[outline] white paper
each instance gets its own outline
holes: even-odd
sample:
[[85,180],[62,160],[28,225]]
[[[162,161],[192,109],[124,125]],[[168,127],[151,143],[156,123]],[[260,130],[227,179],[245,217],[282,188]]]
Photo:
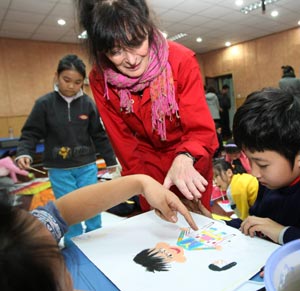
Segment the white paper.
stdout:
[[[219,232],[224,232],[226,238],[217,249],[184,250],[186,261],[182,263],[174,262],[170,263],[170,269],[165,272],[149,272],[142,266],[134,262],[133,258],[144,249],[152,248],[159,242],[164,242],[176,246],[182,227],[189,227],[181,216],[177,224],[168,223],[155,215],[154,211],[151,211],[114,224],[114,225],[93,231],[75,238],[74,242],[91,261],[122,291],[132,291],[165,290],[179,291],[192,289],[197,290],[227,291],[234,290],[258,272],[272,252],[280,246],[259,238],[251,238],[242,234],[239,230],[230,227],[219,222],[197,214],[192,214],[199,228],[206,226],[213,222],[213,226]],[[216,261],[235,262],[235,266],[225,271],[212,271],[208,266]]]

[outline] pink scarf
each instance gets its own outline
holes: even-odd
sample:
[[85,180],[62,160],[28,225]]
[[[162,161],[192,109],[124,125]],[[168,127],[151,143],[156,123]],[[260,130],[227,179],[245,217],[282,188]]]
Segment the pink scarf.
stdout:
[[150,95],[152,103],[152,129],[157,131],[161,138],[161,140],[166,140],[166,132],[165,117],[167,116],[171,119],[175,113],[177,117],[178,107],[175,97],[173,77],[171,67],[168,61],[168,45],[166,40],[159,31],[154,32],[154,40],[149,49],[149,62],[148,67],[144,73],[140,77],[132,78],[126,76],[117,71],[112,67],[107,66],[103,69],[105,82],[105,97],[109,100],[107,82],[116,88],[117,88],[120,99],[120,104],[121,110],[125,109],[127,114],[133,112],[131,92],[140,92],[150,85]]

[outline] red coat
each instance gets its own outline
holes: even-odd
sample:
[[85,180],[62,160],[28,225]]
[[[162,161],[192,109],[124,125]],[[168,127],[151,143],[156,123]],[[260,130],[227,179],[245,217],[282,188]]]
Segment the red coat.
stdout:
[[[194,166],[209,182],[212,186],[212,157],[218,145],[214,124],[207,105],[198,63],[193,52],[177,43],[169,41],[169,62],[171,66],[174,80],[176,100],[179,107],[179,119],[174,116],[171,120],[166,116],[166,130],[167,140],[163,141],[157,133],[152,130],[151,117],[151,102],[149,88],[145,89],[142,97],[137,94],[132,94],[133,104],[133,113],[128,114],[124,111],[120,112],[120,100],[115,90],[108,83],[109,93],[109,100],[104,97],[104,83],[103,76],[95,67],[90,74],[90,83],[97,106],[111,142],[122,167],[122,175],[137,174],[148,174],[162,184],[177,152],[187,151],[199,160]],[[209,208],[210,195],[212,189],[210,185],[203,195],[203,203]],[[172,188],[172,192],[178,190]],[[142,204],[142,208],[148,208]]]

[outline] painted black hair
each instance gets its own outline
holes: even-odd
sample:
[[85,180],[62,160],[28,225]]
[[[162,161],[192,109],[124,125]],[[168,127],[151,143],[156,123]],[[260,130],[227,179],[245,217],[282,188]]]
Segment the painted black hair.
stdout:
[[234,116],[233,125],[233,134],[235,142],[240,149],[247,149],[253,152],[256,151],[261,152],[265,150],[275,151],[287,159],[292,167],[296,156],[300,150],[300,105],[297,100],[300,96],[293,95],[292,93],[276,88],[265,88],[263,90],[251,93],[246,99],[242,106],[239,107]]
[[86,76],[86,67],[84,63],[78,56],[73,54],[70,54],[65,56],[59,61],[57,69],[57,74],[60,75],[60,73],[66,70],[74,70],[81,74],[84,79]]
[[133,260],[138,264],[139,264],[146,268],[146,271],[152,272],[159,271],[168,271],[169,269],[169,265],[165,262],[163,258],[159,256],[157,256],[158,252],[154,252],[153,249],[145,249],[135,256]]

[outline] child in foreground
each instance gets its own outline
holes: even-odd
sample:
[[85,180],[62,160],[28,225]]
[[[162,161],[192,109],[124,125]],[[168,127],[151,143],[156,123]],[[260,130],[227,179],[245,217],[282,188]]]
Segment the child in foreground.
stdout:
[[2,188],[0,199],[0,290],[13,291],[29,290],[34,291],[64,291],[73,290],[73,284],[64,262],[63,257],[58,248],[58,242],[67,230],[69,225],[77,223],[95,215],[137,194],[142,193],[147,201],[161,218],[171,222],[177,222],[177,212],[181,213],[193,229],[198,229],[186,207],[182,204],[177,196],[150,177],[145,175],[133,175],[115,179],[104,183],[95,184],[78,189],[42,207],[34,210],[30,213],[11,206]]
[[[243,221],[239,219],[233,220],[227,223],[240,229],[243,233],[252,237],[256,235],[264,236],[276,243],[283,244],[296,239],[300,239],[300,123],[300,105],[297,100],[297,96],[279,89],[271,88],[267,88],[260,91],[250,94],[244,103],[237,111],[234,117],[233,128],[233,133],[235,142],[245,153],[250,161],[251,167],[251,174],[257,178],[259,182],[259,189],[257,198],[254,204],[249,211],[249,216]],[[203,212],[208,215],[206,209],[202,208]]]

